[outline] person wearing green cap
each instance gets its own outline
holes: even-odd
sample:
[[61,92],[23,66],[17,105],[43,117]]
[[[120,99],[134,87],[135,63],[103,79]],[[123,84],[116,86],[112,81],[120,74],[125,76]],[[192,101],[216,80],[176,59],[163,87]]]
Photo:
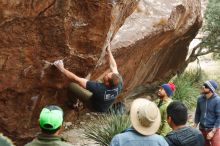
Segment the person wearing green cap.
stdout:
[[63,111],[60,107],[53,105],[49,105],[42,109],[39,119],[39,123],[42,133],[37,136],[34,140],[24,146],[72,146],[72,145],[66,142],[63,142],[59,136],[63,128]]

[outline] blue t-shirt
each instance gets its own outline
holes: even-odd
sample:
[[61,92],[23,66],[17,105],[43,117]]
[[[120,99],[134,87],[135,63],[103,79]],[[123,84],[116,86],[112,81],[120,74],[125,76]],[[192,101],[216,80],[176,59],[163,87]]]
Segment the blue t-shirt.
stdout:
[[162,136],[155,134],[150,135],[146,136],[139,134],[136,130],[132,128],[128,128],[122,133],[115,135],[111,141],[110,146],[169,146],[165,139]]
[[93,105],[94,109],[100,112],[106,112],[112,104],[116,98],[117,95],[121,92],[122,88],[122,79],[117,86],[113,88],[108,88],[102,83],[95,81],[87,81],[86,88],[86,89],[93,93],[93,95],[91,99],[91,101]]

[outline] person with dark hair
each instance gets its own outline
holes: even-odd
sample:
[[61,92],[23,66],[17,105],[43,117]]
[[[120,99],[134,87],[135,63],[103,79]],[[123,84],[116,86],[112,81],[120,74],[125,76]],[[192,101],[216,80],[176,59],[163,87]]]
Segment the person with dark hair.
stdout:
[[61,132],[63,129],[63,110],[59,107],[54,105],[51,105],[44,107],[41,112],[39,118],[39,123],[41,130],[41,134],[38,135],[34,140],[24,146],[72,146],[72,145],[66,142],[61,141],[61,139],[59,136]]
[[216,82],[213,80],[208,80],[204,82],[204,83],[201,90],[201,96],[198,97],[196,110],[195,115],[195,122],[194,127],[198,127],[197,126],[199,123],[199,128],[202,133],[204,137],[206,142],[206,146],[220,146],[220,98],[215,92],[218,86]]
[[70,92],[71,90],[73,98],[77,98],[83,102],[90,110],[100,112],[107,112],[110,106],[112,105],[116,98],[119,93],[121,92],[122,88],[122,78],[118,71],[116,62],[112,54],[110,49],[110,45],[108,45],[107,50],[109,58],[110,68],[111,72],[105,74],[103,78],[103,82],[95,81],[91,81],[85,78],[78,77],[78,76],[64,68],[63,61],[61,60],[55,61],[54,64],[59,70],[63,73],[71,80],[77,82],[75,83],[71,83],[70,88]]
[[169,97],[172,96],[175,89],[175,85],[171,82],[169,82],[169,83],[161,85],[157,94],[160,100],[158,104],[158,108],[160,109],[161,117],[161,123],[159,128],[157,132],[159,134],[163,136],[164,136],[169,132],[172,130],[168,124],[167,121],[167,115],[166,111],[167,107],[172,101],[173,100]]
[[170,103],[168,107],[167,108],[167,121],[170,126],[173,130],[167,134],[165,138],[169,146],[204,146],[205,142],[202,133],[198,130],[189,126],[186,126],[187,121],[188,117],[188,114],[186,106],[182,103],[178,101],[173,101],[175,102]]

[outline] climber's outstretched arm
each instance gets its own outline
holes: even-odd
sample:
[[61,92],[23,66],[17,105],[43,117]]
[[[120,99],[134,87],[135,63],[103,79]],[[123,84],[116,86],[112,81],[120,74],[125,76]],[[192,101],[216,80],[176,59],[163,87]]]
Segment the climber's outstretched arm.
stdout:
[[112,54],[110,47],[110,42],[107,47],[108,57],[109,55],[109,60],[110,68],[113,73],[117,73],[118,75],[118,71],[116,62]]
[[64,75],[72,81],[74,81],[78,83],[81,87],[86,88],[86,84],[88,80],[84,78],[82,78],[73,73],[68,70],[64,68],[64,65],[62,60],[57,60],[59,61],[55,61],[54,64]]

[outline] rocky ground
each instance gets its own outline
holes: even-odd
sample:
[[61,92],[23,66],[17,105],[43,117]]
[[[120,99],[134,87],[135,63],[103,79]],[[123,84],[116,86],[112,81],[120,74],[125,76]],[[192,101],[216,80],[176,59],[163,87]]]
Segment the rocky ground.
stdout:
[[65,140],[71,143],[75,146],[98,146],[95,142],[95,141],[87,139],[84,134],[84,127],[90,122],[95,122],[98,115],[97,113],[89,112],[85,112],[85,111],[81,113],[80,114],[78,118],[74,123],[70,122],[66,122],[65,125],[66,130],[64,131],[62,136],[64,140]]

